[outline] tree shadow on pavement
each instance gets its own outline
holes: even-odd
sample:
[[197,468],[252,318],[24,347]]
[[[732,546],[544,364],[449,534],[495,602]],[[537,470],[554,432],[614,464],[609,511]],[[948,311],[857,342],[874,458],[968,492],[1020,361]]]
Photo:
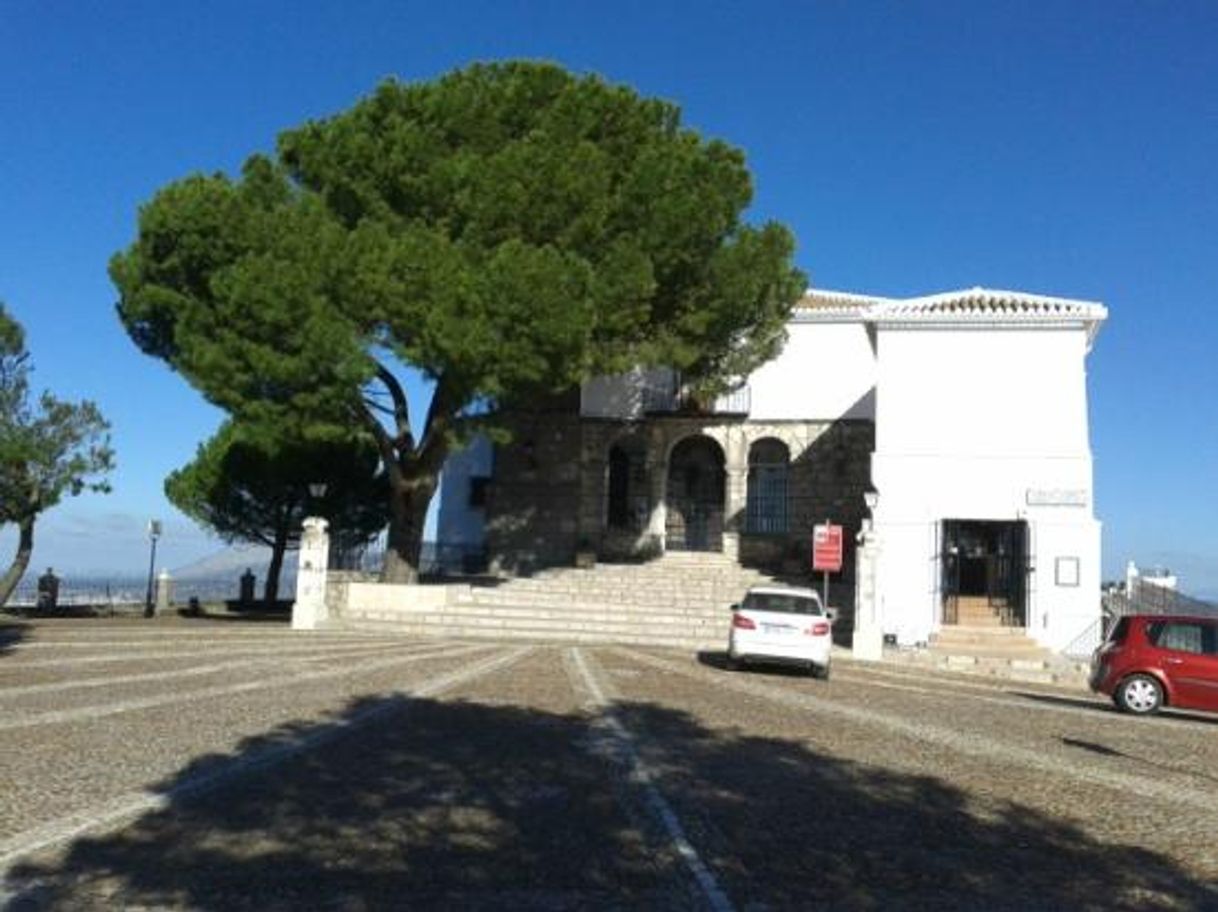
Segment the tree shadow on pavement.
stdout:
[[10,651],[29,635],[28,625],[20,622],[15,622],[0,618],[0,655]]
[[[700,907],[682,861],[652,817],[629,772],[629,752],[602,750],[604,730],[585,717],[479,703],[388,698],[358,701],[327,723],[287,726],[246,742],[238,754],[202,757],[158,788],[167,804],[106,835],[78,838],[62,851],[29,858],[8,870],[9,910],[120,908],[258,909],[675,909]],[[1016,804],[978,814],[963,792],[939,778],[907,775],[822,755],[793,740],[742,736],[706,728],[688,714],[651,704],[622,704],[616,716],[634,731],[654,780],[675,810],[690,840],[738,908],[933,909],[1215,909],[1218,893],[1162,854],[1097,840],[1075,827]],[[310,749],[283,755],[304,742]]]

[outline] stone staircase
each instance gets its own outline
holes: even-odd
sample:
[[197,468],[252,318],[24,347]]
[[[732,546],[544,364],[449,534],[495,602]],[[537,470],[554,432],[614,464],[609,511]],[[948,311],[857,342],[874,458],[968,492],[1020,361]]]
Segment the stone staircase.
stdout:
[[730,624],[730,605],[739,601],[750,586],[779,582],[763,572],[743,567],[718,553],[669,553],[655,560],[637,564],[597,564],[589,569],[555,568],[530,576],[457,587],[450,602],[424,611],[406,609],[389,614],[382,608],[372,614],[349,609],[340,622],[345,629],[390,630],[406,634],[467,638],[517,639],[538,642],[552,641],[642,644],[691,649],[724,649]]
[[1085,686],[1087,678],[1086,665],[1068,659],[1042,646],[1026,635],[1024,628],[1004,626],[998,613],[982,599],[967,601],[961,597],[957,616],[960,623],[942,626],[931,638],[927,650],[892,650],[892,658],[898,661],[928,665],[940,669],[1035,683],[1057,683]]

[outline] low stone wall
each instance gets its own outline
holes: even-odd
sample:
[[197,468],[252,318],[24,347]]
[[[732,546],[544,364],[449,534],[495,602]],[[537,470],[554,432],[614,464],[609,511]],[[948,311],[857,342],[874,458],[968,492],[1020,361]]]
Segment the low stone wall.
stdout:
[[332,572],[327,580],[326,605],[328,619],[341,622],[344,617],[357,617],[368,620],[390,620],[399,619],[406,615],[432,612],[457,602],[460,597],[469,595],[471,585],[463,583],[435,584],[393,584],[378,582],[364,574]]

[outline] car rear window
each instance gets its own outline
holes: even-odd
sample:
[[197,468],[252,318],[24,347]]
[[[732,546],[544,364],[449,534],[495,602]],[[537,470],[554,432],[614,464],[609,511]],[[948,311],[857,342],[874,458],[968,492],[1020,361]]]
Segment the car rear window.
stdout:
[[771,612],[788,613],[819,616],[823,614],[820,604],[816,599],[795,595],[775,593],[750,593],[746,597],[742,606],[744,610]]
[[1130,619],[1126,615],[1118,619],[1116,623],[1109,632],[1107,638],[1107,642],[1115,644],[1120,644],[1125,642],[1130,628]]

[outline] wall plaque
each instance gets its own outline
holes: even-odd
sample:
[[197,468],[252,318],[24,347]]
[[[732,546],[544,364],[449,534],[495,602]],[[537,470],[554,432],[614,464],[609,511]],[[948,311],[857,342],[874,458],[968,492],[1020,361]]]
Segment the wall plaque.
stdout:
[[1052,489],[1030,488],[1026,492],[1026,503],[1030,506],[1058,506],[1085,507],[1088,503],[1088,493],[1086,489],[1072,489],[1056,488]]

